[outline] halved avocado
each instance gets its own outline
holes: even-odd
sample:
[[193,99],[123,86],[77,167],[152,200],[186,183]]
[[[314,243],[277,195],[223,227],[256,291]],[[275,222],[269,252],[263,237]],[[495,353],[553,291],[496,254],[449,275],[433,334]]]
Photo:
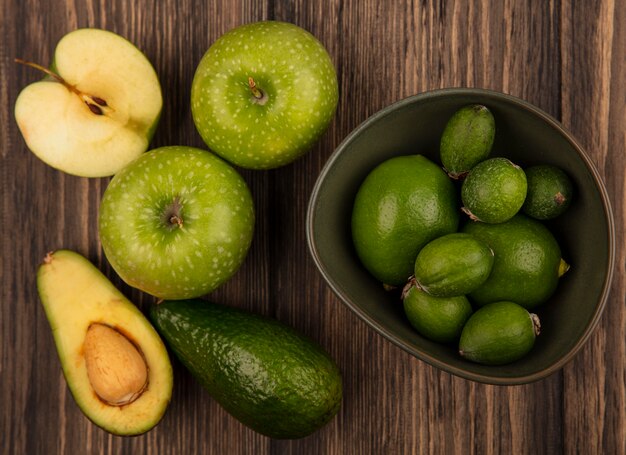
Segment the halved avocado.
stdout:
[[37,279],[39,294],[51,327],[66,381],[75,400],[84,414],[93,422],[108,432],[119,435],[136,435],[148,431],[160,421],[170,400],[173,382],[172,367],[164,344],[152,326],[140,311],[94,266],[82,256],[67,249],[48,254],[39,268]]

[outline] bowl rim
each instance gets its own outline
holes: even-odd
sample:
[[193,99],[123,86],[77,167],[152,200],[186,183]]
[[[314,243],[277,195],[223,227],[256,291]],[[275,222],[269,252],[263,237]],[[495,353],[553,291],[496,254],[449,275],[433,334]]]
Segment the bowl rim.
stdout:
[[[558,371],[576,355],[590,337],[599,322],[608,300],[613,275],[615,259],[615,233],[614,218],[607,190],[595,165],[581,146],[559,121],[539,108],[524,100],[515,96],[492,90],[480,88],[463,88],[457,87],[431,90],[406,97],[387,106],[369,116],[344,138],[327,160],[317,179],[310,196],[306,216],[306,234],[309,251],[320,273],[335,295],[362,320],[379,334],[413,356],[439,369],[463,378],[483,383],[497,385],[520,385],[540,380]],[[571,144],[590,172],[600,195],[607,224],[608,250],[607,271],[599,301],[581,336],[570,350],[549,366],[536,372],[520,376],[504,377],[472,372],[440,360],[436,357],[418,350],[384,327],[353,303],[341,290],[338,284],[324,267],[314,237],[314,213],[322,185],[337,159],[357,136],[375,122],[405,105],[439,97],[445,97],[453,95],[476,95],[503,100],[531,113],[547,123],[556,130]]]

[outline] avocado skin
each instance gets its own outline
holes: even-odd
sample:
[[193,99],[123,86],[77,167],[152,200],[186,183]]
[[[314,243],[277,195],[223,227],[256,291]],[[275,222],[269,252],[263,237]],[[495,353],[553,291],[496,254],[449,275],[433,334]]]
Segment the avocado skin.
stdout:
[[307,436],[329,422],[338,412],[342,397],[342,382],[338,366],[319,345],[278,321],[240,310],[196,299],[192,300],[167,301],[151,306],[150,317],[177,356],[216,401],[241,422],[258,432],[276,439],[293,439]]

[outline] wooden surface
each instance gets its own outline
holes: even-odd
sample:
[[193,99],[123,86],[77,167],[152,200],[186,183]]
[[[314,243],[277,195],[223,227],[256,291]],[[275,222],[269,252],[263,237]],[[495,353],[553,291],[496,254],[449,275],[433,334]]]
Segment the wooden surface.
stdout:
[[[414,1],[400,2],[365,0],[329,1],[232,0],[120,1],[0,0],[0,128],[1,184],[0,454],[103,453],[325,454],[466,453],[489,454],[626,453],[626,297],[624,232],[626,113],[626,3],[622,0],[560,1]],[[325,44],[338,70],[340,99],[337,115],[328,132],[309,154],[290,166],[267,172],[242,172],[254,195],[258,218],[253,245],[241,272],[212,296],[214,300],[277,317],[321,343],[339,363],[344,376],[345,396],[340,414],[327,426],[308,438],[294,441],[272,441],[244,427],[222,410],[179,364],[175,363],[175,389],[170,407],[161,424],[144,436],[129,438],[113,437],[84,419],[68,391],[35,286],[35,268],[48,250],[64,247],[86,254],[144,310],[152,299],[128,288],[116,277],[103,256],[97,234],[98,203],[109,179],[85,179],[65,175],[43,164],[26,149],[11,113],[20,88],[41,77],[32,70],[12,63],[15,56],[48,64],[58,39],[77,27],[102,27],[127,37],[146,53],[158,72],[164,91],[164,112],[152,146],[180,144],[204,146],[192,123],[189,101],[191,80],[199,59],[216,38],[236,25],[265,19],[285,20],[306,28]],[[515,387],[486,386],[454,377],[415,359],[376,334],[345,307],[324,284],[307,252],[304,224],[307,201],[319,171],[335,147],[357,125],[383,106],[415,93],[448,86],[486,87],[519,96],[560,119],[586,149],[606,182],[616,218],[618,257],[611,297],[601,323],[579,355],[561,371],[535,384]]]

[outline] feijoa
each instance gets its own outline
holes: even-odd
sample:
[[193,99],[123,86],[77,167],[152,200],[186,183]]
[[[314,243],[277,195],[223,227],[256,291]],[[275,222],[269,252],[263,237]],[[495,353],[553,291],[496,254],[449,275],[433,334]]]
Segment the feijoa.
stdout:
[[441,297],[432,296],[417,288],[413,278],[407,285],[403,293],[403,306],[410,323],[422,336],[434,341],[444,343],[456,341],[459,337],[465,323],[472,313],[472,308],[466,296]]
[[357,193],[352,214],[352,233],[354,245],[359,258],[372,275],[385,284],[397,286],[405,284],[413,272],[414,261],[420,249],[430,240],[457,230],[459,219],[457,198],[453,184],[440,167],[421,155],[394,157],[384,162],[374,169],[366,178]]
[[534,314],[530,314],[526,309],[515,303],[507,301],[490,303],[476,311],[467,321],[461,333],[459,344],[459,352],[461,356],[474,362],[489,365],[501,365],[510,363],[523,357],[532,349],[536,337],[540,331],[540,325],[539,318]]
[[451,297],[469,293],[485,282],[490,274],[494,260],[494,254],[487,244],[471,235],[464,233],[453,233],[438,238],[425,245],[419,253],[415,261],[414,274],[418,286],[425,292],[431,295],[441,297]]
[[569,207],[573,193],[573,185],[570,179],[564,171],[557,167],[552,165],[538,165],[527,168],[525,172],[528,186],[527,195],[522,210],[525,214],[537,219],[546,220],[554,218],[560,215]]
[[513,301],[528,309],[532,308],[546,301],[555,291],[560,276],[567,270],[568,266],[561,258],[561,250],[552,233],[540,222],[519,213],[509,221],[499,224],[489,224],[477,222],[468,222],[461,231],[470,234],[486,243],[495,253],[493,267],[489,278],[468,296],[478,305],[505,300]]
[[463,107],[452,116],[446,125],[440,141],[440,157],[443,165],[451,178],[456,179],[462,177],[476,165],[488,157],[493,144],[495,133],[495,123],[493,115],[486,106],[476,104]]
[[464,206],[463,211],[469,215],[472,220],[488,223],[501,223],[513,217],[521,208],[525,200],[527,189],[527,183],[525,173],[521,168],[505,158],[493,158],[482,162],[475,166],[464,181],[462,186],[461,195]]

